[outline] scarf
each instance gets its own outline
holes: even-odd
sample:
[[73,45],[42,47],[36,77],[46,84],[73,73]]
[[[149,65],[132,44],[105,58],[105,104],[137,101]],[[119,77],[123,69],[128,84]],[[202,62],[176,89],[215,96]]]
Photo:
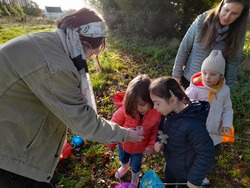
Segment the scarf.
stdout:
[[223,87],[224,83],[224,78],[222,78],[220,79],[218,84],[215,86],[211,86],[211,87],[206,85],[203,81],[202,79],[202,75],[200,71],[199,73],[194,74],[191,79],[193,84],[197,86],[203,86],[207,89],[209,93],[208,94],[208,102],[211,104],[213,98],[219,90]]
[[218,34],[216,38],[215,39],[216,42],[219,42],[226,38],[227,34],[228,34],[229,26],[223,26],[225,27],[219,26],[217,26],[217,30]]
[[203,85],[205,86],[209,93],[208,96],[208,102],[211,104],[212,101],[214,96],[215,96],[218,91],[222,88],[224,81],[223,77],[222,79],[220,79],[218,84],[215,86],[207,86],[202,80]]
[[66,42],[67,48],[69,52],[70,57],[72,60],[75,66],[79,72],[81,77],[81,91],[83,95],[87,100],[87,104],[90,106],[97,112],[95,98],[89,74],[85,55],[82,46],[80,39],[79,34],[75,28],[69,27],[66,30]]

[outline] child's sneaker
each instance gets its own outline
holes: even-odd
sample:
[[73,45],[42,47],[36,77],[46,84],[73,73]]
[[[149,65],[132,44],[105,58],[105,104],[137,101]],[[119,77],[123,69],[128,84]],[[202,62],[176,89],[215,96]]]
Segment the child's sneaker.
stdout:
[[122,164],[122,165],[117,171],[115,174],[115,178],[117,178],[118,179],[123,177],[129,169],[129,163],[125,164]]
[[202,186],[206,186],[210,185],[210,181],[206,178],[208,177],[205,177],[201,185]]

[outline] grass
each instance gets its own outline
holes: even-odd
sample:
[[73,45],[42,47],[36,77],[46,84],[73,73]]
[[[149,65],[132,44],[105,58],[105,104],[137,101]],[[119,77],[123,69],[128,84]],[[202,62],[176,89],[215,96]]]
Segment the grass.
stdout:
[[55,29],[55,26],[41,25],[30,25],[16,24],[12,25],[8,24],[2,24],[0,27],[0,43],[4,43],[17,36],[18,36],[30,33],[37,32],[51,31]]
[[[106,52],[100,55],[100,60],[102,71],[96,71],[96,63],[92,60],[88,62],[92,82],[95,93],[98,109],[98,113],[105,118],[110,119],[117,107],[112,103],[112,96],[117,92],[125,90],[129,82],[132,78],[140,73],[147,73],[153,78],[165,75],[171,75],[171,71],[179,42],[177,39],[170,41],[160,41],[149,43],[142,43],[139,45],[128,43],[124,41],[112,38],[108,38],[108,44]],[[235,90],[232,94],[233,107],[235,112],[234,119],[234,123],[236,130],[236,138],[247,139],[248,141],[238,139],[233,143],[225,143],[222,154],[219,159],[217,164],[209,175],[212,182],[212,187],[221,188],[219,187],[231,188],[235,187],[240,188],[245,188],[250,187],[250,149],[249,144],[250,136],[243,133],[250,129],[250,118],[249,114],[250,96],[249,76],[250,72],[250,29],[247,34],[244,50],[246,57],[240,69]],[[101,188],[112,187],[120,182],[114,178],[114,172],[120,166],[116,150],[113,154],[103,144],[90,141],[85,141],[83,145],[72,149],[73,155],[58,164],[53,180],[56,183],[66,188],[77,187],[91,188],[96,187]],[[56,27],[49,25],[16,24],[13,26],[5,23],[0,25],[0,44],[20,35],[33,32],[48,31],[52,31]],[[152,168],[161,179],[163,175],[164,158],[160,152],[154,155],[146,156],[143,160],[142,173]],[[121,181],[129,181],[130,177],[129,172]],[[70,131],[67,139],[70,142],[72,134]]]

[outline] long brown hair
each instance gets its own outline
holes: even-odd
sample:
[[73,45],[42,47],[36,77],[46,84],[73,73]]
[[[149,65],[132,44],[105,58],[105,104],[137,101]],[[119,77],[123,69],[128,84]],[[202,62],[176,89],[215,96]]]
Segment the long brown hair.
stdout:
[[210,10],[207,16],[204,21],[201,29],[198,36],[198,41],[203,43],[205,49],[209,49],[212,45],[213,44],[217,34],[217,30],[216,28],[219,23],[219,14],[221,10],[223,5],[226,3],[230,3],[234,2],[241,3],[244,7],[242,12],[240,16],[234,22],[230,24],[229,29],[228,35],[227,36],[224,40],[225,44],[225,48],[223,52],[224,57],[232,57],[236,54],[238,49],[240,49],[240,45],[244,37],[246,32],[248,16],[249,12],[249,0],[222,0],[217,7],[214,8]]
[[[66,33],[66,28],[70,26],[76,28],[82,25],[87,24],[92,22],[96,22],[103,21],[95,12],[91,10],[86,8],[82,8],[76,12],[66,16],[59,21],[57,25],[57,26],[59,29],[63,29]],[[103,51],[105,48],[105,37],[92,38],[90,37],[80,36],[80,40],[83,42],[87,42],[90,46],[93,49],[100,48],[100,51]]]
[[137,76],[128,84],[128,85],[125,96],[124,105],[125,110],[126,114],[131,116],[134,117],[135,117],[136,109],[136,105],[141,101],[145,102],[149,104],[150,108],[153,108],[153,103],[150,97],[149,90],[149,86],[151,82],[151,78],[146,74],[141,74]]

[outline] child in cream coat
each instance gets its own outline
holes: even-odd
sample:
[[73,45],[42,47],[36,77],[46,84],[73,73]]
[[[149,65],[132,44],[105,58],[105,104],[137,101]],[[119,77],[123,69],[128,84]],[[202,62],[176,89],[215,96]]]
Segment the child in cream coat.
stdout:
[[214,143],[215,151],[216,156],[220,155],[221,151],[222,135],[226,135],[231,134],[232,130],[233,120],[233,113],[232,104],[230,96],[230,91],[229,87],[225,84],[225,80],[224,76],[226,63],[221,51],[219,50],[213,50],[208,57],[204,60],[201,68],[201,72],[199,72],[192,76],[190,82],[190,86],[186,89],[186,93],[190,99],[195,99],[201,101],[208,101],[210,104],[210,109],[206,124],[206,127]]

